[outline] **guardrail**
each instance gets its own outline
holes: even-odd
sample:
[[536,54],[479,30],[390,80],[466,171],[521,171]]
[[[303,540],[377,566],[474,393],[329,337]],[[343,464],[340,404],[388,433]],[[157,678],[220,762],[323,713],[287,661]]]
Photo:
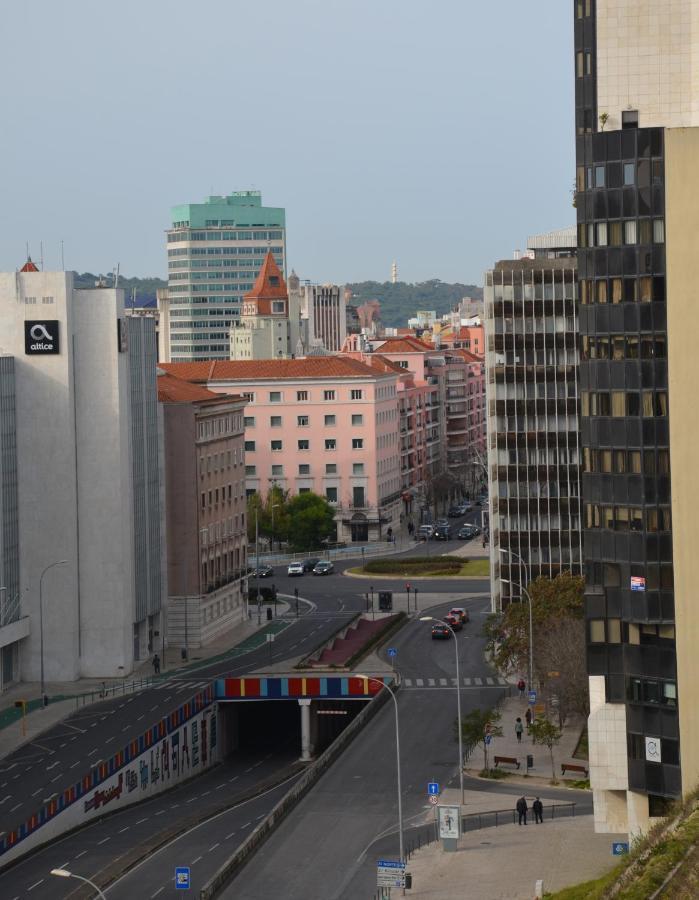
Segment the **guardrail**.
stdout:
[[[363,559],[376,556],[385,556],[399,553],[416,546],[416,542],[397,534],[395,542],[383,541],[361,546],[353,545],[341,548],[335,548],[312,551],[301,553],[259,553],[259,565],[280,565],[315,557],[325,560],[333,560],[354,558]],[[254,546],[249,546],[248,563],[253,568],[257,563],[257,557],[254,551]]]
[[160,680],[152,677],[136,679],[129,681],[112,682],[111,684],[104,683],[102,687],[95,690],[78,695],[74,697],[76,709],[107,698],[119,696],[151,688],[154,684]]

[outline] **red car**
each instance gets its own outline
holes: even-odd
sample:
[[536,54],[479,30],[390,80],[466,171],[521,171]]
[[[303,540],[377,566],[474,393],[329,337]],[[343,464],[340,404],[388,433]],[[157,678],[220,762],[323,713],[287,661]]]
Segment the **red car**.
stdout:
[[449,614],[443,619],[455,632],[463,629],[463,623],[461,617],[453,614]]

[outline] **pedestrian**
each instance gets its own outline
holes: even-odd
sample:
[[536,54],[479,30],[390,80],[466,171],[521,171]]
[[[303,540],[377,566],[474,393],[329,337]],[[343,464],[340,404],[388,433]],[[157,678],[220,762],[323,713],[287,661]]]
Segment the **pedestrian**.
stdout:
[[532,721],[532,715],[531,708],[528,707],[525,714],[525,718],[528,734],[530,729]]
[[523,678],[520,678],[517,684],[517,688],[519,692],[519,697],[524,698],[526,684]]
[[535,823],[538,824],[543,823],[543,805],[538,795],[532,805],[532,809],[535,815]]
[[522,735],[524,728],[521,717],[517,717],[515,725],[515,731],[518,743],[521,743]]
[[152,663],[155,675],[158,675],[160,672],[160,659],[158,654],[156,653],[153,657]]
[[516,806],[516,810],[518,814],[518,823],[521,827],[522,824],[527,825],[527,816],[528,808],[527,801],[523,795],[517,802]]

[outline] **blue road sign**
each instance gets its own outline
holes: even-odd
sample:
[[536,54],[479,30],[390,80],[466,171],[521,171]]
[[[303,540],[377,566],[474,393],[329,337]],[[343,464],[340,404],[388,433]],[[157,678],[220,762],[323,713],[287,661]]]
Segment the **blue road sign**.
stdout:
[[439,795],[440,793],[439,783],[435,782],[429,782],[428,785],[428,795]]
[[629,850],[629,842],[614,842],[612,845],[612,855],[619,856],[628,854]]
[[486,745],[490,745],[491,741],[492,741],[492,737],[489,733],[487,736],[486,734],[484,740]]
[[387,860],[377,860],[377,867],[385,868],[398,869],[403,869],[406,867],[406,863],[401,861]]
[[536,704],[537,700],[537,692],[534,690],[530,690],[528,693],[528,701],[529,705],[533,705]]
[[176,889],[191,889],[190,867],[177,867],[175,871],[175,885]]
[[387,652],[387,653],[389,657],[393,657],[397,656],[397,652],[398,652],[396,648],[389,648]]

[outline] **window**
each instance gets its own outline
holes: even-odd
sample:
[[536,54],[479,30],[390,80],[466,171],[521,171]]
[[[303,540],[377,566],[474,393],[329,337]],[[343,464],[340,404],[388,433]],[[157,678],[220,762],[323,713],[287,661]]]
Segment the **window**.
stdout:
[[[283,314],[285,311],[285,301],[272,301],[272,313],[279,313]],[[270,281],[271,283],[271,276]]]
[[308,391],[302,390],[304,391],[297,391],[296,395],[297,399],[298,402],[307,401],[308,399]]
[[609,244],[612,246],[621,246],[622,242],[622,223],[619,221],[613,221],[609,223]]
[[624,163],[623,168],[623,184],[626,186],[635,185],[635,165],[632,161],[631,163]]
[[653,243],[664,243],[665,238],[664,225],[664,219],[660,218],[653,220]]
[[246,428],[255,426],[255,416],[245,416],[243,420],[244,427]]
[[306,451],[310,449],[309,440],[305,439],[297,441],[298,450]]
[[603,165],[595,166],[594,174],[595,178],[595,188],[601,188],[605,186],[605,168]]
[[611,414],[615,417],[622,417],[626,415],[626,407],[625,400],[626,396],[624,392],[616,391],[611,392]]
[[326,426],[335,426],[336,422],[336,416],[334,415],[325,415],[324,420],[325,427]]
[[590,643],[605,643],[605,621],[602,619],[589,620],[589,637]]
[[242,394],[243,398],[247,400],[249,402],[254,402],[255,398],[255,394],[250,392],[243,392]]
[[271,440],[271,450],[277,452],[282,451],[283,447],[283,442],[280,440]]
[[353,426],[359,426],[363,425],[363,415],[359,414],[353,414],[351,418],[351,422]]
[[269,393],[269,402],[273,403],[277,403],[282,401],[282,393],[280,392],[274,391]]
[[360,475],[364,474],[364,463],[353,463],[353,475]]
[[607,222],[599,222],[597,225],[597,246],[607,246],[608,242]]
[[353,438],[352,441],[352,449],[363,449],[363,439],[359,438]]
[[326,401],[331,401],[336,399],[336,394],[335,390],[325,390],[323,393],[323,399]]
[[279,464],[281,465],[273,465],[272,468],[272,476],[282,476],[283,474],[283,465]]
[[622,129],[638,128],[639,120],[639,115],[638,110],[624,110],[622,113]]
[[333,475],[337,473],[337,465],[335,464],[326,464],[325,469],[326,476],[327,475]]
[[308,427],[309,423],[309,417],[306,415],[297,416],[297,427]]
[[245,472],[246,476],[255,476],[256,474],[256,467],[253,465],[246,465],[245,468]]
[[299,464],[298,471],[299,469],[299,475],[309,475],[310,473],[310,465],[308,464]]
[[637,226],[635,220],[628,220],[624,222],[624,243],[628,245],[637,243]]
[[325,496],[327,501],[332,503],[336,503],[338,499],[338,492],[337,487],[327,487],[326,489]]
[[360,389],[352,389],[351,392],[351,399],[354,400],[361,400],[363,396],[363,391]]
[[336,448],[336,440],[334,439],[326,439],[325,442],[325,449],[328,450],[335,450]]
[[270,416],[270,427],[282,427],[282,416]]
[[582,78],[584,74],[584,55],[582,51],[578,51],[576,55],[576,74],[578,78]]
[[246,452],[254,452],[256,448],[254,440],[246,440],[244,443],[244,448]]

